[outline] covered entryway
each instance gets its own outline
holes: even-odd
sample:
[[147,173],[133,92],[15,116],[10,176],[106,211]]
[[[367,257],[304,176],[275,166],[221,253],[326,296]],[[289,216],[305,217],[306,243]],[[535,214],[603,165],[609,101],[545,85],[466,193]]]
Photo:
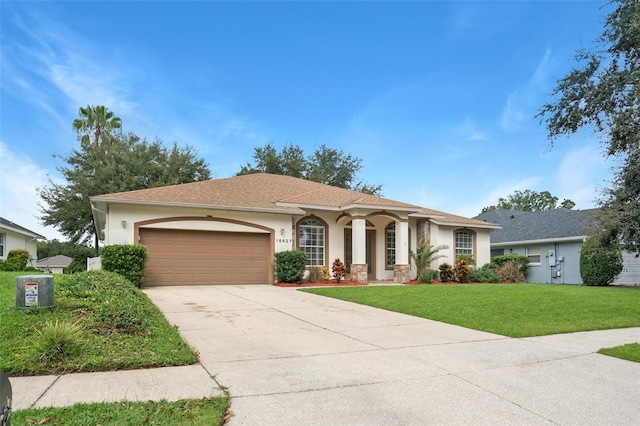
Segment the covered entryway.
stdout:
[[219,232],[146,228],[140,228],[140,243],[148,247],[148,260],[145,273],[145,285],[152,286],[175,285],[233,284],[265,284],[271,282],[270,251],[270,233]]

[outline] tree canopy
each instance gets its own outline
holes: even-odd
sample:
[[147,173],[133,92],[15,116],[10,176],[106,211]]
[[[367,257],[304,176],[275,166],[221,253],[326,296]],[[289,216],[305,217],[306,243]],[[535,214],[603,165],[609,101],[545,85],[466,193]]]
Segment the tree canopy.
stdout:
[[236,175],[244,175],[254,173],[270,173],[291,176],[374,195],[380,195],[382,185],[370,185],[356,179],[356,174],[362,169],[362,160],[342,151],[322,145],[312,154],[306,157],[302,148],[291,143],[278,152],[271,142],[262,147],[256,147],[253,156],[254,164],[247,163]]
[[73,243],[87,243],[93,239],[96,252],[98,248],[98,241],[89,198],[93,196],[210,179],[210,172],[204,160],[197,157],[195,150],[191,146],[179,147],[175,142],[171,148],[167,148],[160,139],[150,143],[132,133],[126,135],[111,133],[104,135],[106,131],[103,127],[100,143],[96,145],[95,140],[78,135],[80,146],[66,156],[54,155],[64,161],[67,165],[57,168],[64,178],[63,184],[49,178],[49,185],[38,189],[42,202],[40,206],[42,223],[56,228]]
[[604,30],[591,49],[580,49],[576,55],[577,66],[559,80],[552,94],[552,101],[544,105],[537,115],[546,125],[551,143],[562,135],[568,136],[583,128],[591,129],[600,137],[608,155],[621,157],[623,164],[617,171],[617,176],[611,189],[605,191],[601,203],[601,230],[611,238],[619,239],[631,251],[639,251],[640,222],[638,218],[638,201],[640,197],[640,175],[638,171],[637,161],[640,155],[640,0],[613,0],[608,3],[613,8],[604,21]]
[[497,204],[482,208],[482,213],[496,209],[501,209],[525,211],[542,211],[560,208],[573,209],[576,203],[569,199],[564,199],[558,204],[559,198],[553,195],[548,191],[536,192],[529,189],[524,191],[516,191],[505,198],[500,197]]

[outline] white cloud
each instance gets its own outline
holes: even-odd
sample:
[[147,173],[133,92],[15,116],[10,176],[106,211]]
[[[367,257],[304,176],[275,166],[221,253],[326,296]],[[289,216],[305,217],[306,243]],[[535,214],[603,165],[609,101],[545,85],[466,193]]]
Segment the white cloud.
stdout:
[[610,170],[614,163],[603,156],[602,150],[598,144],[595,143],[579,149],[571,150],[566,153],[559,164],[558,169],[554,177],[559,190],[557,195],[560,199],[567,198],[573,200],[576,204],[576,208],[591,208],[595,206],[595,200],[599,197],[598,189],[607,186],[612,176]]
[[0,155],[3,165],[0,169],[0,216],[15,223],[50,239],[54,238],[65,240],[56,230],[43,226],[37,218],[41,214],[38,204],[41,200],[36,190],[48,184],[46,171],[37,166],[29,157],[12,152],[4,143],[0,141]]
[[[60,123],[68,123],[67,113],[87,104],[98,105],[106,105],[119,115],[128,114],[136,105],[129,100],[129,83],[136,70],[119,60],[115,52],[105,52],[104,48],[91,45],[84,36],[72,31],[66,26],[51,20],[36,11],[13,18],[24,36],[3,40],[3,61],[2,68],[4,85],[3,90],[39,108]],[[100,52],[99,57],[94,52]]]
[[499,198],[508,196],[516,191],[522,191],[533,188],[543,180],[543,177],[533,176],[516,181],[498,181],[493,189],[481,198],[473,198],[473,194],[469,194],[469,197],[464,204],[457,202],[455,204],[453,199],[450,203],[453,207],[455,205],[458,207],[447,210],[451,213],[467,217],[473,217],[481,213],[483,208],[497,203]]
[[539,99],[546,89],[546,82],[548,81],[552,62],[551,57],[551,50],[548,48],[530,78],[523,86],[515,89],[508,95],[499,121],[500,127],[505,131],[516,131],[522,128],[525,121],[533,118],[535,109],[540,105]]

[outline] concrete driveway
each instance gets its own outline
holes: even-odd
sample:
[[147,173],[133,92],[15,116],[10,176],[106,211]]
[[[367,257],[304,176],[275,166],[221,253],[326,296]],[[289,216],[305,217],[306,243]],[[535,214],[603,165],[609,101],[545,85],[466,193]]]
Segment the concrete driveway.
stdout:
[[580,333],[521,339],[514,339],[300,292],[296,289],[266,286],[216,286],[147,288],[145,292],[200,355],[202,365],[232,396],[231,410],[235,414],[229,425],[361,425],[490,424],[634,425],[640,423],[640,364],[596,354],[597,349],[640,340],[640,328]]

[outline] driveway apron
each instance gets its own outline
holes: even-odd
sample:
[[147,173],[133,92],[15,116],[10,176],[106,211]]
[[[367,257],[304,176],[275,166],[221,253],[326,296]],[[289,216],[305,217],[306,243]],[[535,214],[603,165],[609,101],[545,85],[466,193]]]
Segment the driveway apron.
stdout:
[[294,289],[263,285],[247,286],[158,287],[145,289],[146,293],[193,348],[199,352],[202,365],[231,395],[232,425],[363,425],[488,424],[637,425],[640,418],[640,364],[596,354],[598,348],[640,341],[640,328],[515,339],[301,292]]

